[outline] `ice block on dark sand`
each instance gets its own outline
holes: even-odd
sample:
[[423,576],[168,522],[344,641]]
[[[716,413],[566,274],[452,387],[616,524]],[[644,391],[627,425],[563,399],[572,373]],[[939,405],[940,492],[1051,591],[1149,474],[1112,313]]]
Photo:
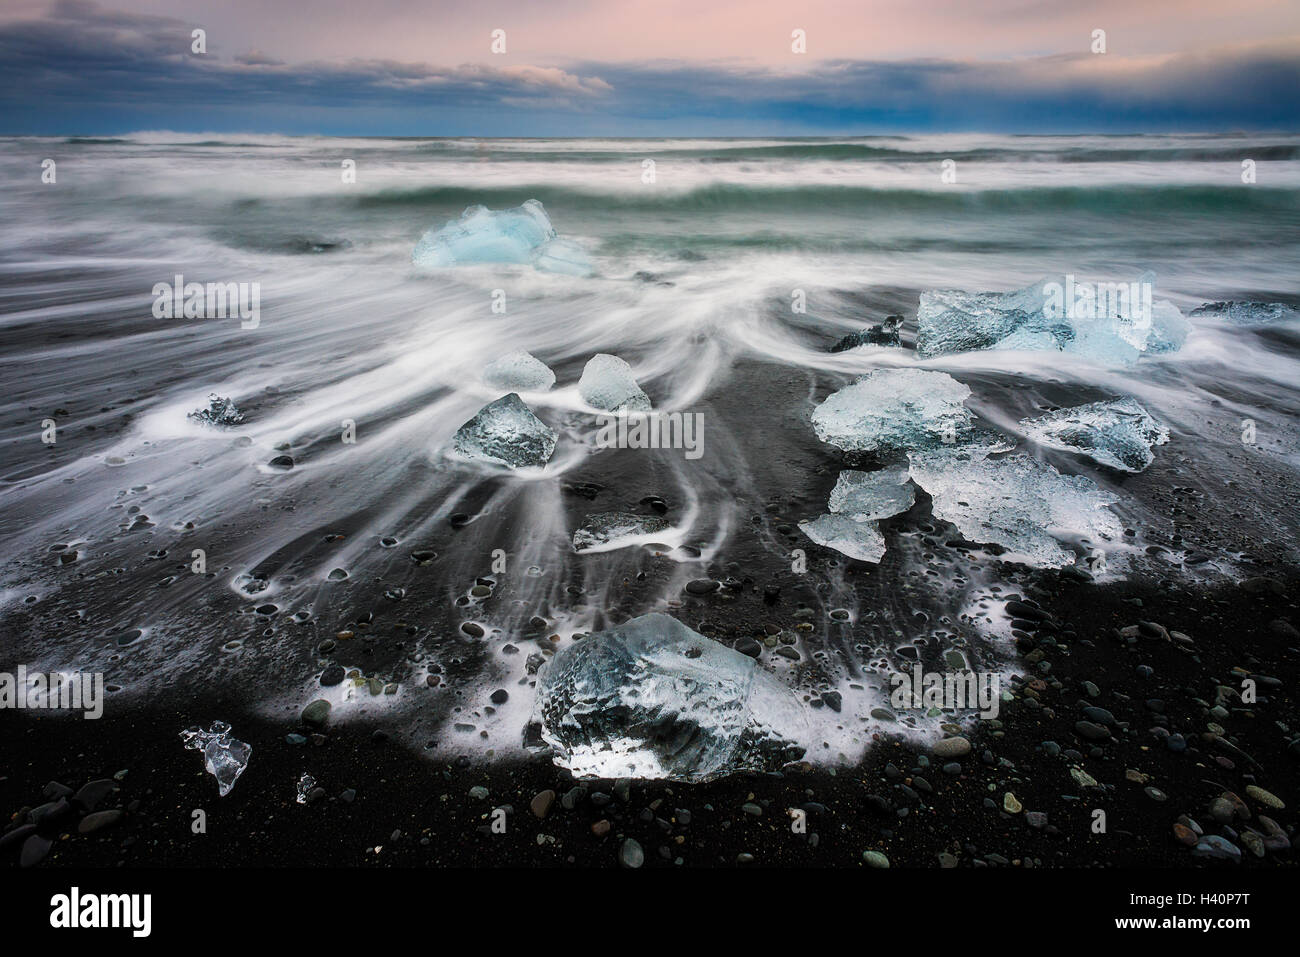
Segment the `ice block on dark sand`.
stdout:
[[701,635],[666,614],[650,614],[578,640],[559,651],[539,677],[534,719],[557,764],[580,777],[659,779],[704,781],[742,770],[771,770],[802,756],[808,730],[805,708],[793,692],[749,657]]
[[558,437],[556,433],[537,418],[516,393],[510,393],[484,407],[458,430],[453,437],[453,447],[457,453],[468,458],[514,468],[545,465],[553,453]]

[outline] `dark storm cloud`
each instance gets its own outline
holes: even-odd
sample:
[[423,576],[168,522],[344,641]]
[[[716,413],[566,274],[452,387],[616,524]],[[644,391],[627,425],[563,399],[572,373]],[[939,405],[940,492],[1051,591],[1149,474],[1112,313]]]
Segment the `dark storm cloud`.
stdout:
[[341,133],[539,135],[864,131],[895,129],[976,129],[1033,132],[1176,129],[1295,128],[1300,124],[1300,57],[1292,46],[1156,58],[1075,55],[988,62],[917,60],[895,62],[829,61],[797,74],[752,66],[674,62],[570,64],[565,67],[460,65],[442,66],[379,60],[287,64],[253,50],[221,50],[212,37],[205,57],[191,54],[191,24],[163,17],[118,13],[84,0],[60,0],[43,18],[0,24],[0,131],[11,133],[115,132],[141,128]]

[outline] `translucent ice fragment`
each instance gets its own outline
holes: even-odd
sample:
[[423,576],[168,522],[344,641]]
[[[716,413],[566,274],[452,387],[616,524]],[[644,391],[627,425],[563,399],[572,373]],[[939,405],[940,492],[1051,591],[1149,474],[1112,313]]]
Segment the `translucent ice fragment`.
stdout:
[[859,521],[851,516],[835,514],[825,514],[813,521],[799,522],[799,527],[810,539],[818,544],[831,548],[857,560],[878,563],[887,549],[876,521]]
[[1154,274],[1147,271],[1135,282],[1081,282],[1066,276],[1050,277],[1011,293],[972,293],[948,290],[922,292],[918,308],[917,353],[924,358],[985,349],[1067,351],[1112,364],[1129,364],[1145,353],[1177,352],[1191,327],[1173,303],[1153,300]]
[[1083,476],[1063,476],[1050,466],[1022,453],[994,459],[990,456],[1000,448],[970,446],[909,452],[910,477],[933,497],[933,515],[956,526],[968,541],[1001,545],[1016,559],[1037,567],[1063,567],[1074,563],[1075,555],[1059,543],[1058,539],[1086,539],[1095,547],[1122,534],[1122,527],[1116,516],[1105,507],[1117,500]]
[[1293,306],[1284,303],[1274,302],[1242,301],[1224,301],[1207,303],[1193,310],[1190,315],[1195,318],[1210,318],[1219,319],[1236,325],[1247,326],[1268,324],[1300,318],[1300,310]]
[[665,614],[650,614],[578,640],[560,650],[539,677],[534,717],[557,765],[580,777],[658,779],[705,781],[742,770],[771,770],[802,756],[809,734],[805,708],[793,692],[749,657],[697,633]]
[[558,435],[535,416],[517,394],[513,392],[485,406],[456,432],[453,441],[454,450],[465,457],[515,468],[546,465],[554,451]]
[[509,353],[488,364],[484,369],[483,378],[484,383],[490,386],[511,391],[548,391],[555,383],[555,373],[528,352],[520,350]]
[[1106,466],[1129,472],[1141,472],[1153,462],[1152,446],[1164,444],[1169,440],[1168,430],[1149,415],[1145,408],[1130,397],[1058,410],[1036,418],[1026,418],[1020,423],[1026,435],[1040,445],[1056,449],[1083,454]]
[[412,258],[414,265],[425,268],[443,268],[457,265],[481,263],[507,263],[530,264],[547,271],[584,275],[591,273],[591,265],[582,249],[572,242],[557,240],[556,233],[541,203],[534,198],[515,208],[495,212],[480,205],[467,208],[459,219],[425,233],[414,247]]
[[249,745],[230,736],[230,725],[222,721],[214,721],[206,731],[196,725],[179,733],[186,749],[203,751],[206,770],[216,778],[219,788],[219,796],[226,796],[246,767],[253,748]]
[[971,393],[968,387],[942,372],[913,369],[882,369],[867,373],[852,384],[830,395],[812,413],[812,424],[819,439],[846,451],[866,451],[908,449],[940,443],[955,443],[969,433],[972,414],[962,404]]
[[316,787],[316,782],[313,776],[304,772],[300,777],[297,783],[296,792],[296,801],[300,804],[306,804],[308,794]]
[[669,527],[668,522],[660,518],[623,512],[604,512],[588,515],[581,526],[575,531],[572,541],[573,547],[577,552],[610,550],[653,540],[654,536]]
[[845,335],[830,350],[833,354],[866,345],[897,346],[901,344],[900,331],[903,317],[895,315],[886,318],[882,323],[869,326],[863,330]]
[[915,501],[914,488],[908,483],[909,475],[907,467],[894,467],[872,472],[848,470],[841,471],[829,499],[829,511],[850,517],[859,522],[886,518],[908,510]]
[[244,421],[244,413],[238,409],[232,399],[214,394],[208,396],[208,407],[188,413],[187,418],[209,425],[224,427],[230,427],[240,424]]
[[586,364],[578,385],[580,397],[594,408],[612,412],[621,411],[634,412],[651,410],[650,399],[637,383],[627,362],[615,356],[607,354],[597,354]]

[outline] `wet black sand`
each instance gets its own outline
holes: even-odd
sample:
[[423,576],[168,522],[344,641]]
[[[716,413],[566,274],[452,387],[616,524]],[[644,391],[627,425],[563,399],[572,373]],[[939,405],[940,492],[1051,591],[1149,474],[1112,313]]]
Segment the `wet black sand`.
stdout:
[[[1028,659],[1019,673],[1042,684],[1016,686],[996,725],[982,721],[955,777],[912,747],[881,740],[860,766],[830,772],[793,769],[781,776],[738,776],[701,785],[597,782],[568,809],[558,798],[543,819],[529,808],[536,795],[550,788],[562,797],[575,783],[545,760],[476,766],[421,757],[388,740],[381,724],[349,724],[301,746],[285,742],[297,723],[265,723],[239,712],[237,693],[217,691],[183,709],[110,710],[97,722],[0,711],[0,807],[17,827],[51,780],[77,789],[90,780],[120,775],[120,791],[99,806],[124,808],[122,820],[91,834],[78,834],[75,813],[39,829],[53,842],[40,867],[384,866],[617,867],[627,837],[643,847],[646,867],[864,866],[863,851],[881,851],[893,867],[1292,867],[1292,850],[1244,853],[1240,864],[1197,859],[1175,837],[1173,825],[1185,813],[1209,833],[1238,837],[1265,812],[1296,840],[1300,742],[1294,727],[1300,648],[1295,570],[1265,564],[1243,585],[1210,590],[1125,584],[1102,587],[1047,573],[1024,591],[1054,619],[1019,644]],[[254,749],[250,765],[228,796],[220,798],[197,753],[183,750],[176,730],[222,715]],[[1256,678],[1260,698],[1253,706],[1228,700],[1223,739],[1205,736],[1218,685],[1238,688],[1244,675]],[[1118,723],[1106,741],[1087,740],[1075,730],[1085,704],[1108,709]],[[1243,797],[1253,816],[1224,826],[1206,808],[1226,790]],[[290,780],[308,769],[325,794],[309,805],[296,804]],[[1120,628],[1153,621],[1190,639],[1121,636]],[[1260,786],[1287,804],[1273,811],[1246,794],[1248,785]],[[1187,750],[1174,752],[1151,730],[1159,726],[1186,737]],[[791,833],[790,807],[808,810],[808,836]],[[506,833],[489,833],[490,811],[508,805]],[[207,834],[190,833],[193,810],[206,811]],[[1072,766],[1084,769],[1099,786],[1082,787],[1069,775]],[[1092,833],[1094,809],[1106,811],[1106,833]],[[1007,791],[1024,807],[1018,814],[1002,810]],[[4,866],[19,864],[18,845],[3,850]],[[476,785],[489,789],[486,799],[468,795]],[[1048,754],[1042,742],[1059,743],[1061,754]]]

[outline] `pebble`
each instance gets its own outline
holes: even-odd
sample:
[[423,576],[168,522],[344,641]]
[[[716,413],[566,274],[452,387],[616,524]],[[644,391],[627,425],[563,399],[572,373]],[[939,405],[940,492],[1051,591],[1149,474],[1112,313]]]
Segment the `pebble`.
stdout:
[[324,699],[316,699],[304,708],[301,714],[302,722],[308,726],[318,728],[324,726],[328,719],[331,709],[331,703]]
[[627,838],[622,842],[619,852],[619,861],[622,867],[632,869],[640,868],[644,862],[644,852],[641,846],[635,839]]
[[468,795],[471,799],[484,800],[488,798],[490,792],[486,787],[479,785],[469,788]]
[[1284,802],[1270,792],[1264,789],[1254,785],[1249,785],[1245,788],[1247,796],[1264,805],[1272,809],[1279,810],[1286,808]]
[[1225,838],[1215,835],[1206,835],[1192,848],[1191,853],[1193,857],[1237,862],[1241,861],[1241,852],[1239,848]]
[[952,758],[959,757],[969,754],[971,750],[971,744],[965,737],[955,736],[935,742],[931,750],[935,756],[941,758]]
[[78,825],[78,832],[82,834],[89,834],[118,823],[123,818],[123,811],[119,809],[113,809],[91,813],[85,816]]
[[863,852],[862,857],[864,862],[870,867],[877,869],[887,869],[891,866],[888,857],[880,851],[868,850]]
[[556,792],[550,788],[535,795],[530,804],[530,807],[535,816],[541,819],[545,818],[550,811],[556,798]]
[[1008,791],[1004,794],[1003,803],[1004,810],[1013,814],[1020,813],[1023,808],[1023,806],[1013,793]]

